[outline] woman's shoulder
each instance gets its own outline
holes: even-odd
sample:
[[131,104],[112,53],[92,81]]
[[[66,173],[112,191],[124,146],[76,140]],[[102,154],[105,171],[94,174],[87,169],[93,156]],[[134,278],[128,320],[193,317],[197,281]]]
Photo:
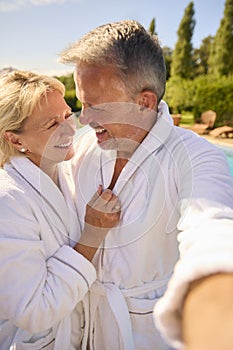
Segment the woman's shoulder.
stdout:
[[15,177],[11,174],[9,165],[5,168],[0,168],[0,195],[1,199],[3,197],[7,198],[8,197],[15,197],[16,195],[23,194],[23,191],[20,185]]

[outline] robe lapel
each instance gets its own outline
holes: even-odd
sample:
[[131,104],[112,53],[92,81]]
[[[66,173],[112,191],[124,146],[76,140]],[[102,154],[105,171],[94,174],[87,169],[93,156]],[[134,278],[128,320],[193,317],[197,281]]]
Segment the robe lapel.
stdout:
[[156,157],[156,154],[164,145],[169,137],[172,127],[172,120],[170,116],[166,107],[167,105],[163,102],[161,102],[160,105],[157,122],[143,141],[136,150],[123,170],[120,175],[116,183],[115,189],[118,196],[123,190],[126,191],[126,186],[130,179],[137,170],[142,167],[143,162],[152,155]]
[[63,194],[64,194],[65,200],[68,208],[69,220],[69,225],[70,225],[69,229],[71,244],[72,246],[80,239],[81,235],[81,227],[76,207],[74,202],[75,194],[75,185],[73,179],[71,175],[70,170],[68,163],[69,162],[64,162],[58,165],[59,172],[58,173],[60,186]]
[[69,210],[64,197],[62,193],[49,176],[42,171],[29,160],[26,158],[19,157],[15,157],[11,159],[11,164],[19,174],[27,183],[29,187],[36,192],[41,198],[41,205],[44,211],[46,211],[47,217],[58,230],[64,232],[64,234],[68,235],[70,226],[69,221]]

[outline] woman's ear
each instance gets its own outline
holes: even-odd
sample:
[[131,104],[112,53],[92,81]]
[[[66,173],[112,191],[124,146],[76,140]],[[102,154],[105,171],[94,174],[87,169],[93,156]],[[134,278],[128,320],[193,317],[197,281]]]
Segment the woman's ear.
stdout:
[[19,136],[16,134],[10,131],[5,131],[4,135],[4,139],[9,143],[13,145],[13,147],[17,149],[18,151],[23,152],[25,152],[21,150],[25,150],[25,149]]
[[144,108],[149,108],[147,109],[155,110],[157,105],[157,97],[155,93],[153,91],[149,90],[145,90],[138,94],[137,99],[137,103]]

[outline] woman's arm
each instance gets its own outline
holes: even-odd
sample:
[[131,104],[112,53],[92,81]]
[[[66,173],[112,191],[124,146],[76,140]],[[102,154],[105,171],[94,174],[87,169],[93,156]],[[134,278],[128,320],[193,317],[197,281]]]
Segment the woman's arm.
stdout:
[[[83,298],[96,278],[96,272],[94,266],[83,256],[74,251],[71,247],[65,244],[60,247],[48,225],[47,225],[40,209],[33,200],[28,198],[22,190],[15,190],[5,194],[0,194],[1,209],[0,214],[0,280],[2,281],[0,291],[0,319],[10,320],[12,324],[26,330],[32,334],[45,331],[70,314],[79,301]],[[50,245],[41,238],[43,232],[43,237],[47,236]],[[48,249],[55,250],[53,254],[48,254]],[[40,220],[44,222],[42,227]]]

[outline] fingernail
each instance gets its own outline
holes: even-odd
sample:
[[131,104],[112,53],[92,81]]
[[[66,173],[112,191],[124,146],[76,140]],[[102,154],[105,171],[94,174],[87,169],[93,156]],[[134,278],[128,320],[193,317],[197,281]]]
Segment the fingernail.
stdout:
[[100,196],[102,192],[102,186],[101,183],[98,187],[97,192]]

